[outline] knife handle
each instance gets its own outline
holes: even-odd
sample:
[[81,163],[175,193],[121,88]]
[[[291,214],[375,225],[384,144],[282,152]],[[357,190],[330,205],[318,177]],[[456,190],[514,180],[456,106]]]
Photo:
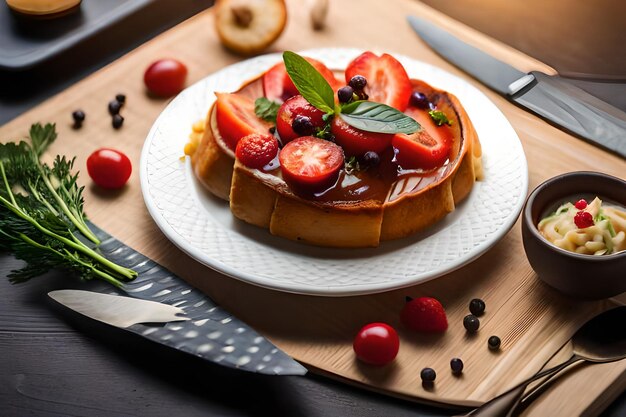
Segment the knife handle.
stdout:
[[626,113],[608,104],[579,88],[555,76],[551,76],[538,72],[530,72],[536,78],[534,82],[511,97],[514,102],[529,109],[538,115],[595,144],[626,158]]

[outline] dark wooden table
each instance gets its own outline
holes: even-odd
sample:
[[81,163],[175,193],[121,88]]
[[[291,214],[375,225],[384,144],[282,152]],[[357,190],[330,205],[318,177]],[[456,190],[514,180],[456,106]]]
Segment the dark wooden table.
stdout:
[[[202,363],[135,339],[119,339],[114,331],[87,326],[56,309],[46,296],[47,291],[70,286],[69,282],[76,279],[61,272],[53,272],[23,284],[11,285],[7,278],[9,271],[21,265],[10,254],[0,253],[0,326],[0,416],[201,416],[212,415],[243,416],[253,415],[342,416],[437,416],[452,415],[453,411],[425,406],[372,393],[311,374],[304,377],[269,377],[228,370],[218,366]],[[148,33],[144,33],[85,57],[79,65],[62,57],[40,68],[17,74],[0,73],[0,123],[4,123],[121,55],[176,21],[172,21]],[[626,416],[626,395],[623,394],[602,416],[609,417]]]

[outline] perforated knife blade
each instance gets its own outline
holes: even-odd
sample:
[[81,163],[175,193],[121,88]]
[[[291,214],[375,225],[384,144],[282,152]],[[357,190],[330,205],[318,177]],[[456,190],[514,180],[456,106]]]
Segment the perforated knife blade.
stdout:
[[409,24],[426,43],[440,55],[484,84],[526,109],[578,136],[626,159],[626,113],[614,107],[557,76],[550,76],[535,70],[527,74],[462,41],[443,29],[423,19],[413,16],[408,16]]

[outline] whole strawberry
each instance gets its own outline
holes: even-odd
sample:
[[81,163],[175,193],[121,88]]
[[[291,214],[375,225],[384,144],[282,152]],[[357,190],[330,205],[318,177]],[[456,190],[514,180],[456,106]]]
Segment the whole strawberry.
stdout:
[[422,297],[416,298],[406,297],[406,303],[401,312],[401,321],[409,329],[420,332],[439,333],[446,331],[448,326],[447,319],[444,308],[438,300],[430,297]]

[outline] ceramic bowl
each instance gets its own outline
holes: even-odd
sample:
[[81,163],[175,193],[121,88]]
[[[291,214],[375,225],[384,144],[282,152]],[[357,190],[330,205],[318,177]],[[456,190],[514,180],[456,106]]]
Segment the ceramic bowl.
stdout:
[[568,201],[575,202],[579,198],[592,198],[596,196],[603,200],[610,200],[626,208],[626,181],[605,174],[594,172],[573,172],[557,176],[546,181],[533,190],[527,200],[522,213],[522,232],[524,249],[531,265],[541,280],[560,291],[572,297],[583,299],[599,299],[611,297],[626,292],[626,250],[615,254],[596,256],[579,254],[567,251],[552,244],[539,233],[537,226],[542,217],[554,210],[561,204]]

